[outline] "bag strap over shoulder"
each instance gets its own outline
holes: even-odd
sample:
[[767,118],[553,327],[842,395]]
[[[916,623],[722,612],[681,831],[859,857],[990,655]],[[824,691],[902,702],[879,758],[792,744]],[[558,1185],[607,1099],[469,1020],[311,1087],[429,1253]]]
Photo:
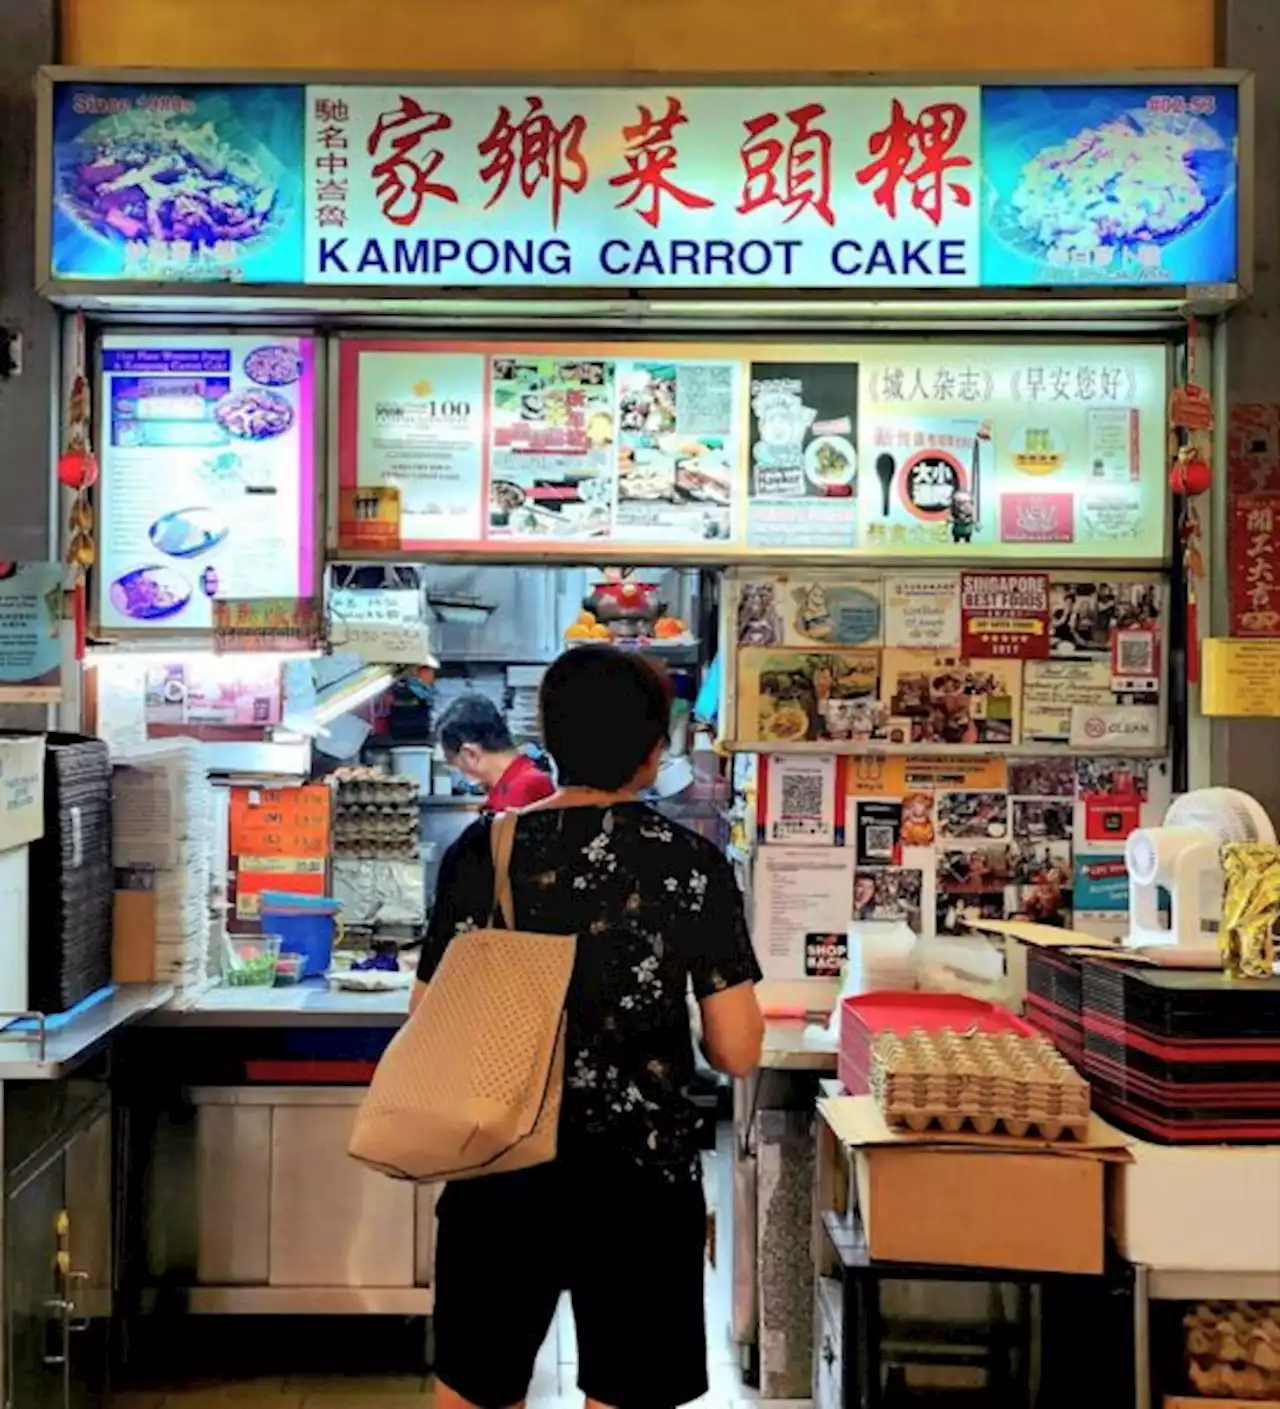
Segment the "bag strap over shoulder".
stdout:
[[507,929],[515,930],[513,895],[509,871],[519,814],[513,810],[498,815],[491,821],[490,836],[494,875],[494,887],[490,920],[491,924],[496,916],[500,913]]

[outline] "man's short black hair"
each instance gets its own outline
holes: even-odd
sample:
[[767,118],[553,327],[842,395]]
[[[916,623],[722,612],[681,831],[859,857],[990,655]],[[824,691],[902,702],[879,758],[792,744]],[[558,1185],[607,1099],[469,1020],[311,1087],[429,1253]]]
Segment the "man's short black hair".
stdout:
[[668,739],[671,690],[667,677],[639,654],[603,644],[574,647],[562,654],[546,672],[539,692],[544,744],[556,764],[558,784],[616,791],[630,782],[660,744]]
[[506,752],[514,747],[513,740],[501,713],[488,697],[478,694],[468,694],[460,697],[451,704],[439,722],[437,733],[440,744],[447,756],[456,755],[464,744],[470,743],[489,753]]

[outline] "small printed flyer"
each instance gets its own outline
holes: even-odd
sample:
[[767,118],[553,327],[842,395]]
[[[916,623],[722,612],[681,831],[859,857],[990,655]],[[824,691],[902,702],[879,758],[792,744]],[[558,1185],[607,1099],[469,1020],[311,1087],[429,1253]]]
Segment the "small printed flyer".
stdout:
[[1073,707],[1080,706],[1096,709],[1111,706],[1114,702],[1109,665],[1101,660],[1048,659],[1028,661],[1024,668],[1023,703],[1023,739],[1028,742],[1066,743],[1070,738]]
[[884,639],[886,646],[944,651],[959,651],[961,635],[960,580],[957,574],[890,575],[884,582],[885,612]]
[[1002,658],[1022,660],[1045,658],[1050,654],[1050,579],[1048,573],[967,572],[961,575],[960,593],[961,633],[961,654],[968,658]]

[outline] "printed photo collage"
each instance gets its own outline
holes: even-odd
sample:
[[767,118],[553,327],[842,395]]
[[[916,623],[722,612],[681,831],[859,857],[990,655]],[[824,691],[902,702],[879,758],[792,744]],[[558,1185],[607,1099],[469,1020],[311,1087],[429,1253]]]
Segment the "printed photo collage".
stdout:
[[830,743],[838,749],[860,745],[1007,748],[1043,743],[1102,753],[1156,751],[1165,747],[1164,628],[1167,588],[1160,578],[1118,575],[1107,580],[1019,571],[934,572],[922,573],[811,573],[745,577],[737,582],[732,629],[737,646],[735,742],[767,745]]
[[1128,884],[1123,858],[1124,840],[1137,826],[1159,825],[1172,795],[1167,761],[1119,757],[934,758],[766,755],[761,758],[761,842],[832,846],[852,852],[849,922],[902,920],[923,938],[961,935],[971,918],[1022,919],[1120,939],[1127,930]]

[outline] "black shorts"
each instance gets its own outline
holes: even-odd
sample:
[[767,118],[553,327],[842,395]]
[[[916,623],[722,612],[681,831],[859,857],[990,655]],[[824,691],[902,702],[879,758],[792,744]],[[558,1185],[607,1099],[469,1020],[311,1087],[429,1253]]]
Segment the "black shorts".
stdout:
[[703,1280],[707,1214],[701,1184],[686,1175],[671,1184],[660,1172],[627,1168],[590,1170],[560,1162],[539,1169],[449,1186],[440,1200],[436,1266],[436,1373],[442,1382],[481,1409],[506,1409],[524,1399],[562,1292],[571,1294],[578,1341],[579,1389],[587,1397],[619,1409],[675,1409],[704,1395],[708,1389]]

